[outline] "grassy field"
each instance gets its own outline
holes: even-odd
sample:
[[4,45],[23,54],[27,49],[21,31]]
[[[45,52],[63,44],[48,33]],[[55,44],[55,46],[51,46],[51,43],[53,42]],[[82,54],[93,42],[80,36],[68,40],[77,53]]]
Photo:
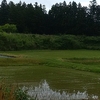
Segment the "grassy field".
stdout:
[[39,82],[45,79],[46,79],[49,84],[53,89],[64,90],[69,92],[78,91],[86,91],[90,94],[95,94],[99,96],[100,94],[100,51],[98,50],[30,50],[26,51],[0,51],[0,54],[12,56],[15,56],[15,58],[0,58],[0,80],[3,81],[7,83],[11,83],[23,85],[38,85]]

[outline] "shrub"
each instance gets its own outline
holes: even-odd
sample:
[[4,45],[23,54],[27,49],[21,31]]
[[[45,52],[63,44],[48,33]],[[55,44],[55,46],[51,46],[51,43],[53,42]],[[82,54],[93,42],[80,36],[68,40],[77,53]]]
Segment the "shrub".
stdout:
[[25,91],[24,92],[21,88],[17,88],[19,89],[15,90],[15,96],[16,100],[29,100],[28,97],[28,96]]
[[25,34],[11,33],[9,34],[5,32],[1,32],[3,33],[0,33],[0,50],[26,50],[41,49],[52,49],[59,50],[74,49],[100,49],[100,37],[96,37],[92,36],[91,37],[83,36],[67,35],[41,35]]
[[4,24],[6,25],[0,26],[0,32],[2,32],[13,33],[17,32],[17,28],[16,25],[12,24]]

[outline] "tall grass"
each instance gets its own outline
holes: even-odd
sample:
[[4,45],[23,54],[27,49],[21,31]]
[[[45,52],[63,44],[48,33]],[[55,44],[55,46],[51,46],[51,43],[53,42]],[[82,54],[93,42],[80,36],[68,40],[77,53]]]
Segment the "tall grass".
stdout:
[[15,95],[14,94],[15,88],[10,86],[4,86],[6,85],[1,83],[0,86],[0,100],[15,100]]
[[8,85],[1,83],[0,86],[0,100],[29,100],[27,94],[25,92],[25,90],[24,92],[21,88],[17,87],[19,86],[11,85],[6,84]]

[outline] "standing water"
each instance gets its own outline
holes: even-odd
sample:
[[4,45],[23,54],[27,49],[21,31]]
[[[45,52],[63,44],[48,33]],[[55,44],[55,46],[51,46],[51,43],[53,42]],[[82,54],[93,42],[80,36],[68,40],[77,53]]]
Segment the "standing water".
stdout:
[[0,54],[0,58],[14,58],[14,56],[12,56],[4,55]]

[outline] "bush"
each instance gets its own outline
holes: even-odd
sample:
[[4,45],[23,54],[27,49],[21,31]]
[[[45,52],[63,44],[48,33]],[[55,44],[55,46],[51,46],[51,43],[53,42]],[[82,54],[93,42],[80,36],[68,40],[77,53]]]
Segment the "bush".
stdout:
[[90,37],[84,36],[66,35],[39,35],[35,34],[37,35],[29,34],[21,34],[15,33],[17,34],[12,33],[8,34],[4,32],[3,32],[1,33],[0,34],[0,50],[27,50],[42,49],[52,49],[59,50],[74,49],[100,49],[100,37],[92,37],[94,36]]
[[16,25],[12,24],[4,24],[6,25],[0,26],[0,32],[2,32],[13,33],[17,32],[17,28]]
[[64,49],[62,50],[71,49],[77,49],[81,48],[80,41],[79,42],[77,38],[76,40],[76,36],[70,35],[59,35],[61,36],[56,36],[51,39],[51,44],[52,42],[51,47],[51,49]]
[[29,100],[28,97],[28,96],[25,91],[24,91],[20,88],[19,88],[15,90],[15,96],[16,100]]

